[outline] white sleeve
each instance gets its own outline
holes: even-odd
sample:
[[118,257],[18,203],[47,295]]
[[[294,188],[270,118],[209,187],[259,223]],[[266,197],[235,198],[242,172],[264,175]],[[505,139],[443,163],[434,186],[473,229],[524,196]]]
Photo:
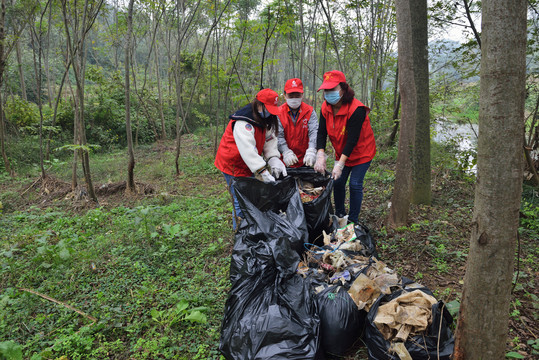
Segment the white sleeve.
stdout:
[[276,157],[280,158],[281,154],[278,149],[277,144],[278,143],[277,138],[273,130],[270,130],[266,131],[266,138],[263,150],[263,153],[266,160],[270,159],[272,157]]
[[319,121],[318,123],[318,118],[316,112],[313,110],[310,117],[308,124],[308,131],[309,143],[308,147],[316,149],[317,136]]
[[277,137],[278,141],[278,149],[280,153],[283,153],[290,149],[289,148],[286,141],[284,134],[284,129],[282,124],[280,120],[280,118],[277,119],[279,119],[278,124],[278,133]]
[[245,163],[253,173],[266,166],[266,161],[259,154],[256,146],[255,131],[254,126],[245,121],[237,120],[234,125],[233,133],[234,139],[241,157]]

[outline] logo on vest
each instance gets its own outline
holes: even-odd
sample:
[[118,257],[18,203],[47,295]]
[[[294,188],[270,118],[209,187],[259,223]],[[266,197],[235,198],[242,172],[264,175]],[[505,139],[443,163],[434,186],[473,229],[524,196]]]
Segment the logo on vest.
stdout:
[[247,123],[245,126],[245,129],[248,131],[252,131],[253,128],[251,124]]

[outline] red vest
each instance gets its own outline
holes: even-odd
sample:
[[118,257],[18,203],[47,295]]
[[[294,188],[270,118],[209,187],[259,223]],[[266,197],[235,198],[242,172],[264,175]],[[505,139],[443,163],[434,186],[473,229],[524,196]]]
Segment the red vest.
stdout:
[[370,122],[369,115],[370,109],[358,100],[354,98],[352,102],[341,106],[336,116],[333,115],[332,107],[324,101],[322,105],[321,112],[326,120],[326,126],[328,135],[335,150],[336,160],[339,160],[346,143],[347,138],[346,123],[353,113],[358,107],[365,107],[367,114],[362,127],[359,139],[352,152],[345,163],[346,166],[353,166],[365,163],[372,160],[376,152],[376,146],[373,131]]
[[303,166],[303,159],[309,144],[309,128],[308,123],[314,108],[302,101],[295,125],[289,112],[289,107],[286,103],[280,106],[280,111],[279,118],[284,130],[284,137],[287,143],[287,145],[296,155],[298,159],[298,163],[289,167],[298,167]]
[[[214,164],[218,169],[227,174],[236,177],[247,177],[254,176],[252,172],[244,162],[240,154],[233,135],[233,127],[235,124],[236,120],[230,120],[228,125],[223,135],[218,148]],[[266,131],[264,128],[248,123],[246,126],[252,126],[255,132],[254,132],[258,154],[261,155],[264,148]]]

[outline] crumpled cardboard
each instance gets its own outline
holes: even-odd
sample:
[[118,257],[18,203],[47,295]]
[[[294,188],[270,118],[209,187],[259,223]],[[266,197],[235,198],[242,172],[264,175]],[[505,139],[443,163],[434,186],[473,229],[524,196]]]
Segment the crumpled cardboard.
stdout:
[[409,337],[425,331],[432,321],[432,306],[438,302],[434,297],[420,290],[413,290],[415,291],[405,293],[383,305],[379,306],[377,314],[373,322],[387,341],[405,341]]
[[397,286],[399,282],[398,275],[390,269],[386,267],[384,263],[373,258],[376,261],[367,269],[366,274],[360,274],[353,283],[348,292],[360,310],[363,309],[368,312],[372,305],[381,294],[391,294],[391,286]]

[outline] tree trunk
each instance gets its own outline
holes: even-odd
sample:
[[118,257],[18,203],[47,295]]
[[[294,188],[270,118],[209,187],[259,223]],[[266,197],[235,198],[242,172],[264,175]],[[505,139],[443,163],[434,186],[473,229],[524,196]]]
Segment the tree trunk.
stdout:
[[130,193],[136,193],[136,188],[134,178],[134,173],[135,161],[133,147],[133,141],[130,116],[130,60],[132,48],[132,32],[133,8],[134,0],[130,0],[128,6],[127,29],[127,39],[125,53],[125,87],[126,131],[128,150],[128,173],[126,187],[126,191]]
[[[4,46],[6,37],[5,28],[5,15],[6,11],[5,6],[5,0],[1,0],[0,7],[0,89],[2,88],[5,68],[6,63],[5,54],[5,46]],[[5,123],[5,119],[4,115],[2,95],[0,90],[0,149],[4,163],[5,171],[12,176],[14,175],[11,168],[9,159],[6,152],[5,140],[6,138]]]
[[512,280],[514,268],[515,247],[518,234],[520,201],[521,202],[523,162],[522,150],[523,144],[524,105],[525,99],[527,2],[523,0],[490,0],[482,3],[482,40],[477,177],[471,239],[457,329],[454,360],[475,359],[503,359],[506,348]]
[[398,88],[398,62],[397,67],[395,74],[395,78],[393,98],[393,114],[392,119],[394,123],[391,133],[386,143],[386,147],[391,147],[394,145],[396,136],[399,126],[399,112],[400,108],[401,98],[400,92]]
[[[41,61],[42,57],[42,31],[41,27],[42,23],[42,19],[44,14],[42,12],[38,25],[39,27],[36,32],[35,27],[31,29],[31,39],[33,51],[33,56],[34,70],[36,81],[37,103],[40,116],[39,131],[40,166],[41,174],[42,179],[45,179],[46,175],[44,167],[43,138],[43,126],[42,91],[42,65]],[[36,48],[34,39],[37,40],[37,55],[38,59],[36,61]]]
[[27,98],[25,82],[22,60],[22,54],[20,46],[20,40],[19,38],[16,42],[15,46],[16,50],[17,66],[21,91],[21,98],[25,101],[27,101]]
[[329,5],[327,10],[323,3],[323,1],[320,1],[320,4],[323,11],[325,15],[327,20],[327,24],[331,35],[336,57],[339,65],[339,70],[344,71],[343,65],[341,61],[338,49],[338,46],[334,31],[332,25],[331,16],[330,18],[329,9]]
[[[87,192],[90,199],[97,202],[97,198],[92,180],[89,161],[89,152],[87,145],[85,132],[84,109],[84,85],[85,63],[86,55],[85,44],[86,34],[92,26],[104,1],[100,0],[91,6],[89,4],[89,0],[85,0],[81,16],[79,9],[75,8],[75,4],[68,4],[67,0],[62,0],[61,3],[68,50],[72,61],[72,66],[76,83],[76,97],[75,101],[76,107],[75,112],[78,117],[78,126],[75,126],[75,131],[78,131],[78,147],[80,151],[84,176],[87,188]],[[80,21],[71,21],[80,16]]]
[[166,132],[165,124],[165,120],[163,108],[163,103],[161,87],[160,71],[159,56],[158,45],[156,42],[155,53],[155,63],[157,83],[158,97],[158,104],[161,123],[161,140],[165,141],[167,137]]
[[431,177],[430,154],[430,126],[429,93],[428,44],[427,5],[427,0],[415,0],[410,2],[412,34],[413,34],[412,40],[414,83],[416,90],[416,103],[415,116],[416,120],[415,133],[415,140],[412,163],[413,163],[412,184],[412,195],[411,199],[412,203],[430,205],[431,203]]
[[401,128],[399,141],[394,190],[391,200],[391,205],[389,217],[389,224],[396,227],[406,225],[408,218],[408,213],[412,190],[412,164],[415,136],[418,96],[415,80],[415,68],[413,46],[413,11],[412,0],[396,0],[397,27],[398,33],[398,51],[399,85],[402,103]]

